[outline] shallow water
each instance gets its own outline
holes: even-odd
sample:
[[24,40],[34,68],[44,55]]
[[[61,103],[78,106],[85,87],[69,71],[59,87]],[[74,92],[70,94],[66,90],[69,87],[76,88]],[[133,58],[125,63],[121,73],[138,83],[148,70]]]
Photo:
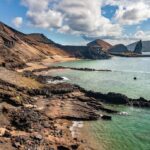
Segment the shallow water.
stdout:
[[[59,64],[55,64],[57,65],[73,67],[79,68],[83,68],[88,67],[86,68],[105,69],[109,69],[113,71],[111,72],[87,72],[71,70],[65,70],[60,72],[54,71],[53,74],[56,75],[65,76],[71,80],[69,82],[78,84],[83,87],[84,87],[89,90],[101,91],[101,92],[105,93],[112,92],[116,92],[124,94],[128,96],[129,97],[134,98],[143,97],[150,100],[150,58],[129,58],[115,57],[109,60],[95,60],[97,61],[84,60],[72,62],[67,62]],[[137,76],[137,80],[132,79]]]
[[117,115],[113,115],[113,119],[109,122],[105,121],[101,121],[91,122],[90,126],[92,130],[92,136],[95,137],[96,141],[100,143],[104,150],[150,150],[150,111],[145,109],[139,109],[128,107],[120,107],[120,110],[123,111],[128,112],[128,116]]
[[[67,62],[59,64],[55,64],[58,65],[72,67],[85,68],[85,67],[89,68],[102,69],[111,69],[113,72],[89,72],[70,70],[52,71],[51,74],[69,78],[68,82],[77,84],[87,89],[101,92],[105,93],[112,92],[116,92],[125,94],[130,97],[133,98],[143,97],[150,100],[150,58],[130,58],[114,57],[109,60],[97,60],[95,61],[85,60],[73,62]],[[150,109],[140,109],[129,107],[119,107],[113,106],[113,108],[117,109],[123,112],[127,112],[129,114],[128,116],[118,115],[113,115],[113,119],[109,122],[100,120],[95,122],[90,123],[90,127],[94,138],[97,143],[106,150],[150,150]],[[137,81],[133,80],[134,77],[137,77]]]

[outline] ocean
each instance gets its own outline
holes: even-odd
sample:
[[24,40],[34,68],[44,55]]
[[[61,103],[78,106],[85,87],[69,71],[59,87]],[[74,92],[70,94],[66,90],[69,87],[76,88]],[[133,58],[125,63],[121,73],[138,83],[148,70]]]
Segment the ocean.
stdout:
[[[113,72],[100,72],[96,71],[92,72],[85,71],[69,70],[51,71],[51,75],[57,75],[70,79],[66,82],[77,84],[86,89],[100,92],[105,93],[112,92],[121,93],[126,95],[131,98],[136,98],[143,97],[150,100],[150,58],[148,57],[131,58],[119,57],[113,57],[112,59],[106,60],[83,60],[68,62],[54,64],[57,66],[61,66],[79,68],[109,69]],[[104,121],[100,120],[89,123],[91,135],[94,139],[96,143],[100,145],[104,150],[150,150],[150,109],[143,109],[124,106],[113,106],[109,105],[108,107],[111,107],[118,110],[122,112],[127,112],[125,113],[129,115],[112,115],[112,121]],[[135,76],[138,80],[133,80]]]

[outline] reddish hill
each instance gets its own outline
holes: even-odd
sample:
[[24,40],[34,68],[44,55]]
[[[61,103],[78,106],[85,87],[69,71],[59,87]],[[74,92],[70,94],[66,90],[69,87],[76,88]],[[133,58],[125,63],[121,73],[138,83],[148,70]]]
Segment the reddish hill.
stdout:
[[106,51],[112,47],[112,45],[100,39],[98,39],[96,40],[91,42],[87,44],[87,46],[92,47],[99,47],[103,50],[101,51],[108,52]]

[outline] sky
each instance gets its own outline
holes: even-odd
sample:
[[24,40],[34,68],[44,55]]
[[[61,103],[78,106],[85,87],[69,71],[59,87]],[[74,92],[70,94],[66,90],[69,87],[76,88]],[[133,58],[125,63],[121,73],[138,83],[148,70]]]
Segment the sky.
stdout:
[[128,44],[140,40],[150,40],[150,0],[0,0],[0,21],[1,21],[14,28],[25,33],[42,33],[55,42],[66,45],[84,45],[89,42],[96,39],[102,39],[113,44],[121,44],[119,43]]

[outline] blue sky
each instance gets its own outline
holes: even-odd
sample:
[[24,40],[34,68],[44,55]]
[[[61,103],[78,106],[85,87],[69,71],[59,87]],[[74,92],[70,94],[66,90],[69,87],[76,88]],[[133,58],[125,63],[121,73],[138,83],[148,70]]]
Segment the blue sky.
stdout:
[[86,39],[92,40],[100,38],[105,40],[113,44],[122,43],[126,44],[141,39],[146,40],[150,40],[150,4],[149,0],[132,0],[134,1],[129,0],[123,1],[119,0],[116,2],[113,0],[49,0],[44,0],[40,1],[34,0],[1,0],[0,5],[0,20],[16,29],[21,31],[25,33],[32,33],[34,32],[39,33],[43,33],[49,38],[56,42],[63,44],[83,45],[90,41]]

